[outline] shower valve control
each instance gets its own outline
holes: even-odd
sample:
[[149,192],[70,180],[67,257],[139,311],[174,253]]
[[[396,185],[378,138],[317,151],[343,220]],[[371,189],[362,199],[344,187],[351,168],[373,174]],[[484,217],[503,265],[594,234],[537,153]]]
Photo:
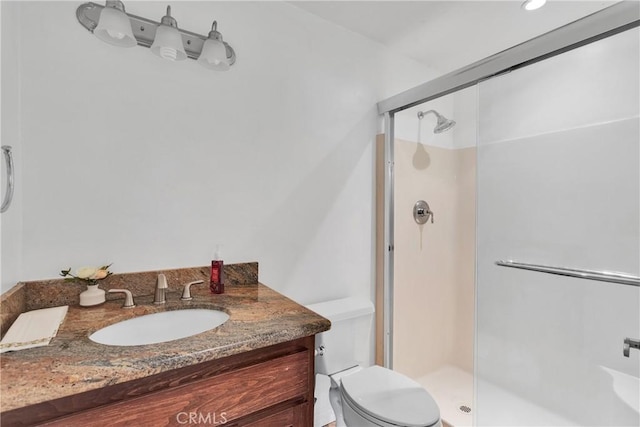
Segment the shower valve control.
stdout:
[[435,222],[434,221],[434,214],[431,210],[427,202],[423,200],[420,200],[415,203],[413,210],[414,221],[419,224],[424,224],[431,219],[431,223]]

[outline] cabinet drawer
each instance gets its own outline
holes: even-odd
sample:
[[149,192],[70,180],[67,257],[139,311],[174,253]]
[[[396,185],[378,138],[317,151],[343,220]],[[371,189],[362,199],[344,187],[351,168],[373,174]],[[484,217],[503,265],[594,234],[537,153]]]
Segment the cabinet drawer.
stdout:
[[307,352],[303,351],[264,362],[177,387],[167,389],[129,400],[93,409],[51,422],[45,425],[63,426],[107,424],[111,426],[151,425],[155,426],[190,425],[222,425],[243,416],[291,399],[307,397],[309,376],[309,357]]
[[243,427],[301,427],[308,426],[310,422],[305,422],[305,417],[307,413],[309,403],[304,403],[259,420],[248,424],[239,424]]

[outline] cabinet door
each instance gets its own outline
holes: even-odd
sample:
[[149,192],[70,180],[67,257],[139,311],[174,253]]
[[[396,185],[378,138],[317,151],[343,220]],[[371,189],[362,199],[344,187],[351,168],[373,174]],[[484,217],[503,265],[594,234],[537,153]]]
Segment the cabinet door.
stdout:
[[[163,426],[206,425],[224,425],[252,413],[264,410],[279,403],[297,399],[304,400],[308,395],[309,363],[308,351],[304,351],[218,375],[214,377],[153,393],[137,398],[78,413],[71,416],[50,422],[46,425],[67,427],[72,426],[102,425],[117,426],[147,425],[157,427]],[[295,425],[297,412],[293,411],[292,425]]]

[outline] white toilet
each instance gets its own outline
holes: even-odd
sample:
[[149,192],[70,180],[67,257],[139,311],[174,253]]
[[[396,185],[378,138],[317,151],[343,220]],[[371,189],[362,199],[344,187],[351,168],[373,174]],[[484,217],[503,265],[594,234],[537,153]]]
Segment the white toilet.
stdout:
[[370,301],[358,298],[345,298],[306,306],[311,310],[330,320],[332,325],[329,331],[316,335],[316,373],[330,376],[334,385],[339,388],[341,408],[335,412],[343,414],[345,424],[349,427],[442,427],[439,408],[433,398],[420,384],[401,374],[379,366],[361,367],[367,364],[369,357],[371,325],[374,309]]

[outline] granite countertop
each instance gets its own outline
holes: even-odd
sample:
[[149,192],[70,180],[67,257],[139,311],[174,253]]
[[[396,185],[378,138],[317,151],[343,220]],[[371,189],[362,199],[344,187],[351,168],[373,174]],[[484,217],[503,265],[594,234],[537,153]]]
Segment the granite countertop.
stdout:
[[[122,299],[109,301],[96,307],[82,307],[72,304],[57,334],[48,346],[5,353],[0,357],[2,380],[0,384],[0,407],[3,412],[124,382],[142,378],[155,374],[229,356],[312,335],[330,329],[329,321],[262,284],[257,283],[239,286],[227,286],[223,295],[212,295],[206,285],[193,285],[192,290],[193,301],[181,301],[179,292],[167,293],[167,304],[160,306],[152,304],[152,296],[135,296],[136,308],[122,309]],[[101,345],[90,341],[88,335],[103,327],[130,318],[152,313],[183,308],[209,308],[224,311],[230,316],[229,320],[218,328],[190,337],[158,344],[126,347]]]

